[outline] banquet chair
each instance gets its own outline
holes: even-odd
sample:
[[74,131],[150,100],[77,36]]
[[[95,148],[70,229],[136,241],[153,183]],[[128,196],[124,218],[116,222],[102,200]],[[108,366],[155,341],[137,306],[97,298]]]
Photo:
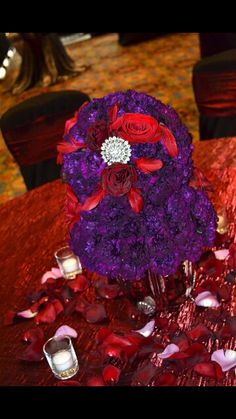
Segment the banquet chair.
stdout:
[[204,58],[197,62],[193,68],[192,81],[195,98],[199,113],[199,123],[200,139],[204,140],[216,138],[236,136],[236,49],[232,49]]
[[60,166],[56,163],[57,153],[57,145],[62,139],[66,120],[72,118],[76,110],[86,101],[90,100],[89,96],[79,91],[69,90],[65,91],[53,92],[46,93],[30,98],[11,108],[3,114],[0,120],[0,126],[5,143],[10,152],[18,164],[28,191],[60,177]]

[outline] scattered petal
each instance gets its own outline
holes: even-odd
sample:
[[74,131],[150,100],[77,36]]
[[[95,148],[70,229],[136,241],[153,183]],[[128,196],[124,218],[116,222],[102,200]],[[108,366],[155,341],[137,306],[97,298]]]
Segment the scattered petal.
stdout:
[[39,327],[35,328],[32,328],[26,331],[23,336],[23,340],[27,342],[32,342],[36,341],[40,339],[43,340],[44,336],[43,330]]
[[104,306],[100,304],[91,304],[85,311],[83,314],[87,322],[88,321],[90,323],[96,323],[101,321],[107,318],[106,312]]
[[149,363],[143,367],[139,368],[134,374],[131,385],[134,386],[145,386],[149,385],[151,380],[152,380],[155,375],[157,371],[157,367],[156,367],[151,363]]
[[216,257],[216,259],[220,260],[224,260],[228,257],[229,253],[229,250],[227,249],[221,249],[214,252],[214,253]]
[[87,386],[106,386],[106,384],[102,376],[93,376],[95,377],[90,377],[87,381]]
[[212,293],[208,291],[204,291],[199,294],[198,295],[195,299],[196,306],[197,305],[203,307],[212,307],[216,308],[220,306],[220,304],[217,299]]
[[198,363],[198,364],[194,366],[194,371],[201,375],[211,378],[218,379],[222,379],[224,376],[221,368],[217,363],[213,362],[201,362],[203,363]]
[[110,284],[112,285],[107,285],[97,286],[97,293],[100,297],[108,299],[112,299],[123,294],[118,284]]
[[75,329],[74,329],[67,325],[63,325],[61,326],[56,330],[55,335],[56,336],[66,335],[71,337],[73,338],[77,338],[78,334]]
[[219,350],[217,350],[212,353],[211,360],[217,362],[221,367],[224,372],[236,366],[236,351],[228,349],[225,350],[221,349]]
[[72,280],[68,281],[68,285],[75,293],[79,291],[81,292],[87,289],[89,285],[89,282],[85,275],[81,274],[78,274],[74,280]]
[[188,332],[187,331],[187,335],[191,338],[190,339],[194,340],[198,340],[202,338],[208,337],[211,333],[206,326],[202,324],[198,324],[195,328]]
[[172,373],[167,373],[169,372],[165,373],[164,373],[160,376],[158,378],[155,382],[155,386],[175,386],[177,381],[177,377]]
[[33,312],[29,309],[22,311],[17,313],[17,315],[22,317],[25,318],[32,318],[36,316],[38,314],[36,310],[36,312]]
[[51,271],[47,271],[42,277],[41,280],[41,284],[44,284],[48,279],[52,278],[54,279],[63,277],[62,276],[62,274],[59,268],[52,268]]
[[103,369],[102,376],[106,384],[110,385],[114,385],[115,384],[119,381],[121,370],[115,366],[111,365],[108,365]]
[[169,346],[168,344],[164,351],[158,354],[158,357],[162,359],[168,358],[172,355],[177,352],[179,352],[179,347],[177,345],[173,344],[169,344]]
[[101,328],[100,328],[96,335],[96,342],[98,343],[102,343],[109,335],[113,333],[112,329],[111,329],[107,327],[103,327]]
[[133,332],[139,333],[145,337],[146,337],[150,336],[153,332],[155,325],[155,320],[152,320],[146,324],[142,329],[136,330]]
[[30,342],[30,344],[24,352],[18,356],[18,359],[25,361],[33,362],[37,362],[42,361],[44,357],[43,350],[43,346],[45,341],[44,336],[44,334],[41,328],[34,328],[25,332],[23,337],[24,341],[29,342]]
[[36,324],[43,323],[52,323],[55,321],[56,317],[56,310],[53,304],[52,303],[48,303],[42,311],[38,313],[36,317],[35,316]]

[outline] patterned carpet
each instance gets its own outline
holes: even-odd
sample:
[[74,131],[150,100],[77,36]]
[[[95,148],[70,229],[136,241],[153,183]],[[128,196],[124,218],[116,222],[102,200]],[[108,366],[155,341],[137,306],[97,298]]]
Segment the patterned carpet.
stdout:
[[[118,34],[109,34],[67,46],[67,50],[75,61],[79,64],[86,64],[91,67],[79,76],[46,88],[34,88],[18,96],[12,96],[9,89],[16,76],[21,59],[17,53],[12,61],[7,77],[0,83],[0,115],[13,106],[35,95],[45,92],[66,89],[77,89],[89,94],[91,98],[100,97],[106,94],[119,90],[134,89],[151,94],[162,101],[171,105],[175,108],[193,135],[194,141],[199,140],[198,125],[198,115],[194,99],[191,82],[192,68],[194,64],[199,58],[199,50],[198,35],[194,33],[177,33],[163,36],[140,44],[124,47],[118,45]],[[0,133],[0,204],[25,192],[26,189],[18,168],[8,151]]]

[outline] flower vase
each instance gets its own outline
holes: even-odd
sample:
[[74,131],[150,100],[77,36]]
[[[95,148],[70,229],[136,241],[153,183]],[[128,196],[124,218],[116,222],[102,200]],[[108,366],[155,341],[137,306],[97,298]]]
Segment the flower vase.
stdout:
[[190,261],[185,261],[180,265],[175,274],[164,276],[148,271],[142,280],[126,281],[122,278],[118,278],[118,282],[122,288],[126,296],[136,303],[139,310],[148,315],[152,315],[159,311],[168,310],[174,310],[190,296],[195,284],[196,278],[196,273],[194,265]]

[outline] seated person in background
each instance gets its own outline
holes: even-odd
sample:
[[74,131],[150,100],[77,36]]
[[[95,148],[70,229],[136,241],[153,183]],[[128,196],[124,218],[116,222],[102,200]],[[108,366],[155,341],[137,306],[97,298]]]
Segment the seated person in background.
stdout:
[[57,33],[19,33],[22,43],[20,54],[22,55],[22,61],[19,74],[14,84],[12,92],[14,94],[18,94],[33,87],[38,84],[45,86],[55,83],[70,76],[76,76],[81,72],[87,69],[87,66],[81,66],[76,68],[75,63],[66,51]]

